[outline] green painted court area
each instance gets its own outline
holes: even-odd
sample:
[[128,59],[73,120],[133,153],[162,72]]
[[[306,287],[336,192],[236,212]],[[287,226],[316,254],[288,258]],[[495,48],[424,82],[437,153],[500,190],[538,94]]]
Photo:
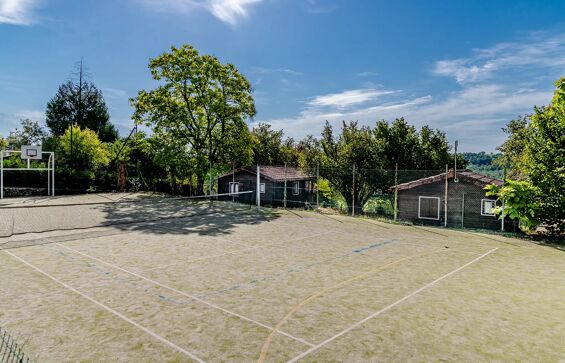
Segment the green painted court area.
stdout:
[[[174,218],[135,218],[128,223],[72,229],[72,223],[56,231],[16,233],[0,239],[0,325],[17,339],[34,362],[114,361],[137,362],[231,361],[235,362],[420,361],[564,361],[565,352],[565,251],[506,237],[445,229],[416,227],[311,212],[224,208],[221,203],[198,202],[175,209]],[[123,205],[112,211],[112,218],[125,218],[138,212],[135,205]],[[89,218],[111,218],[105,205],[92,204]],[[141,205],[154,208],[151,215],[170,207],[166,202],[149,202]]]

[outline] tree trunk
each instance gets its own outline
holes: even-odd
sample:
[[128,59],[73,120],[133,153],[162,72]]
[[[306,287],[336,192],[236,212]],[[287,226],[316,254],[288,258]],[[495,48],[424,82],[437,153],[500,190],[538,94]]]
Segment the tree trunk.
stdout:
[[204,176],[202,176],[198,175],[197,178],[196,195],[204,195]]

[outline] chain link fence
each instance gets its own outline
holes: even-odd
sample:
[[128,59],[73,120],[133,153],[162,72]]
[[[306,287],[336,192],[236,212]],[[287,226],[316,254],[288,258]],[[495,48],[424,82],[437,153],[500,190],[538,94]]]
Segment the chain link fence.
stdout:
[[442,226],[456,228],[486,229],[512,231],[519,231],[516,222],[495,215],[494,209],[501,205],[495,198],[486,196],[484,186],[495,183],[500,185],[502,181],[467,170],[406,170],[359,169],[354,166],[338,168],[300,168],[284,166],[272,166],[260,167],[260,182],[256,180],[256,166],[240,167],[220,176],[216,180],[218,193],[227,193],[231,191],[258,190],[261,206],[295,208],[317,208],[321,211],[402,221],[420,225]]
[[21,345],[17,343],[15,339],[4,329],[0,326],[0,363],[29,363],[30,359],[24,352]]

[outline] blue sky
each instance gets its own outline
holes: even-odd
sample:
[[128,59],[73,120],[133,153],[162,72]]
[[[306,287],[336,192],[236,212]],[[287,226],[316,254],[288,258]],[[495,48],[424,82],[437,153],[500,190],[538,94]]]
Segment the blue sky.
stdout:
[[112,120],[125,135],[131,127],[129,99],[139,90],[155,87],[147,68],[148,60],[167,50],[171,45],[192,44],[203,53],[215,54],[224,62],[231,62],[248,77],[254,88],[258,115],[249,123],[268,122],[295,138],[319,134],[325,119],[338,126],[342,120],[357,120],[363,124],[403,117],[416,126],[427,124],[445,131],[451,141],[458,139],[463,151],[493,151],[505,138],[501,129],[508,120],[531,111],[533,105],[547,104],[551,98],[554,80],[565,75],[565,1],[478,1],[283,0],[109,0],[87,1],[55,0],[0,0],[0,135],[6,135],[25,116],[42,122],[46,103],[72,72],[74,64],[83,56],[92,81],[102,90],[109,107]]

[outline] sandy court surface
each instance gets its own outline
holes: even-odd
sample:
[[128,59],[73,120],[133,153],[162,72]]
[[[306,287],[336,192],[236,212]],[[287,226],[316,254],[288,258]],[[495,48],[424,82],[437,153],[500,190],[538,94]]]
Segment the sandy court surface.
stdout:
[[0,325],[24,341],[25,350],[37,361],[227,361],[252,362],[263,358],[274,363],[299,358],[305,361],[431,361],[531,360],[556,361],[565,359],[565,299],[565,252],[505,237],[435,228],[412,227],[339,216],[324,216],[309,212],[260,212],[248,210],[235,213],[218,213],[119,226],[16,235],[0,240],[4,249],[0,254]]

